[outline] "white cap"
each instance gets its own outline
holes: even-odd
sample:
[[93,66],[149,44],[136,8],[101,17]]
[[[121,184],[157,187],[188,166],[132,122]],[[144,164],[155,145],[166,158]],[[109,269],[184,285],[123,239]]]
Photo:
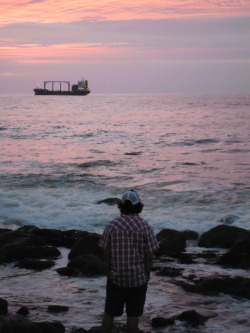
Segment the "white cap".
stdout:
[[123,203],[127,200],[131,202],[133,206],[138,204],[140,202],[140,198],[137,192],[133,190],[129,190],[131,191],[127,191],[122,197],[122,201]]

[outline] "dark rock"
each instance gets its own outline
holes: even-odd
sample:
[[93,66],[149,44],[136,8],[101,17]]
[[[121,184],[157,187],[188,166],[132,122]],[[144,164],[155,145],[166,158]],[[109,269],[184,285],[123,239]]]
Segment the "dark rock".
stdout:
[[227,266],[235,268],[240,268],[245,269],[250,268],[250,235],[246,236],[239,240],[234,243],[234,244],[227,253],[221,256],[217,263],[224,266]]
[[83,274],[89,276],[104,275],[106,272],[106,268],[104,263],[101,259],[94,255],[90,254],[86,255],[83,255],[75,258],[68,263],[68,267],[79,271]]
[[76,244],[73,247],[68,256],[70,260],[82,255],[93,254],[101,258],[103,254],[103,250],[98,246],[98,242],[100,238],[100,235],[93,233],[89,233],[89,234],[85,236],[78,240]]
[[190,311],[185,311],[177,317],[178,320],[185,321],[189,323],[190,324],[195,327],[200,325],[202,324],[209,319],[209,318],[202,315],[193,310],[188,310]]
[[0,314],[7,314],[8,310],[8,302],[4,299],[0,298]]
[[159,255],[178,252],[182,252],[185,251],[186,243],[186,238],[184,233],[182,232],[171,229],[163,229],[163,230],[159,232],[156,236],[156,237],[159,242],[159,249],[157,252]]
[[69,307],[68,306],[56,305],[49,305],[48,307],[48,311],[51,312],[55,313],[60,312],[64,312],[69,310]]
[[151,322],[152,327],[156,328],[170,326],[170,325],[174,325],[175,323],[174,319],[172,318],[167,319],[165,318],[160,317],[156,317],[152,319]]
[[17,241],[17,242],[7,245],[3,246],[1,249],[2,254],[3,254],[12,259],[34,258],[45,259],[54,259],[58,258],[61,254],[61,253],[56,247],[52,246],[27,246],[25,241]]
[[57,273],[62,276],[66,276],[70,277],[77,276],[78,274],[78,273],[75,269],[68,267],[62,267],[57,269],[56,268]]
[[76,328],[72,330],[71,333],[85,333],[88,331],[82,328]]
[[232,247],[233,244],[240,239],[245,236],[248,236],[250,232],[247,230],[238,227],[225,225],[220,225],[215,227],[201,235],[200,239],[198,243],[198,246],[210,248],[214,247],[223,248],[228,248]]
[[0,236],[5,233],[10,232],[13,230],[5,228],[0,228]]
[[121,203],[121,199],[117,198],[106,198],[108,199],[101,200],[97,202],[97,204],[101,204],[104,203],[108,205],[119,205]]
[[63,325],[59,322],[36,322],[36,325],[40,328],[42,333],[65,333],[65,329],[64,325]]
[[1,333],[43,333],[39,326],[38,326],[34,323],[30,321],[26,318],[22,316],[18,315],[4,315],[0,316],[0,325]]
[[17,312],[17,314],[22,315],[28,315],[29,314],[29,310],[26,306],[22,306]]
[[192,279],[192,283],[188,283],[183,281],[178,281],[177,284],[182,286],[186,290],[190,292],[200,293],[207,295],[216,295],[222,293],[237,297],[242,298],[250,299],[250,278],[246,278],[237,276],[238,277],[222,276],[218,276],[214,277],[196,279]]
[[15,265],[20,268],[21,268],[37,270],[42,270],[50,268],[54,266],[55,265],[54,261],[48,260],[29,259],[22,259]]
[[184,269],[182,268],[165,267],[163,267],[159,269],[156,273],[156,275],[161,276],[168,276],[173,277],[180,276]]
[[186,240],[196,240],[200,237],[199,236],[198,232],[190,230],[187,230],[183,231],[183,233],[186,238]]

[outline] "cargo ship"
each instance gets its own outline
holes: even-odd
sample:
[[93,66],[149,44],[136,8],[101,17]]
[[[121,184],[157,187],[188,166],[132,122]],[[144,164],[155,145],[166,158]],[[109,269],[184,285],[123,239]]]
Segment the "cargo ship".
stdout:
[[[44,81],[44,88],[39,88],[39,85],[38,87],[33,89],[35,95],[73,95],[82,96],[86,95],[90,93],[90,91],[88,87],[88,81],[83,79],[82,81],[78,81],[78,84],[73,84],[70,90],[70,82],[68,81]],[[62,90],[62,85],[64,84],[65,85],[66,84],[68,89],[66,90]],[[51,90],[47,89],[47,84],[51,84]],[[56,88],[58,89],[53,89]]]

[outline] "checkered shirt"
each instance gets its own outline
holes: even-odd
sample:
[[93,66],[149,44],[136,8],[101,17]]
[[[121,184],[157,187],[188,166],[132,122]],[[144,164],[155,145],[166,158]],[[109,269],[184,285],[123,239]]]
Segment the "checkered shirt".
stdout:
[[151,254],[158,249],[158,244],[151,227],[143,218],[136,214],[131,215],[121,215],[108,223],[99,241],[99,246],[104,249],[108,249],[110,253],[110,259],[109,276],[116,285],[123,287],[137,287],[146,283],[148,279],[145,268],[145,258],[147,253]]

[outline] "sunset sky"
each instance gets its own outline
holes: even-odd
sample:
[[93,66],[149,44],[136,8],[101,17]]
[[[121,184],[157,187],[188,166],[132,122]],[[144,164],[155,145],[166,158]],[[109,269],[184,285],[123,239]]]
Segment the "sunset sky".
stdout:
[[92,93],[250,93],[250,0],[244,0],[93,0],[0,0],[0,93],[33,93],[32,89],[39,83],[42,87],[45,80],[66,80],[75,83],[83,77],[88,80]]

